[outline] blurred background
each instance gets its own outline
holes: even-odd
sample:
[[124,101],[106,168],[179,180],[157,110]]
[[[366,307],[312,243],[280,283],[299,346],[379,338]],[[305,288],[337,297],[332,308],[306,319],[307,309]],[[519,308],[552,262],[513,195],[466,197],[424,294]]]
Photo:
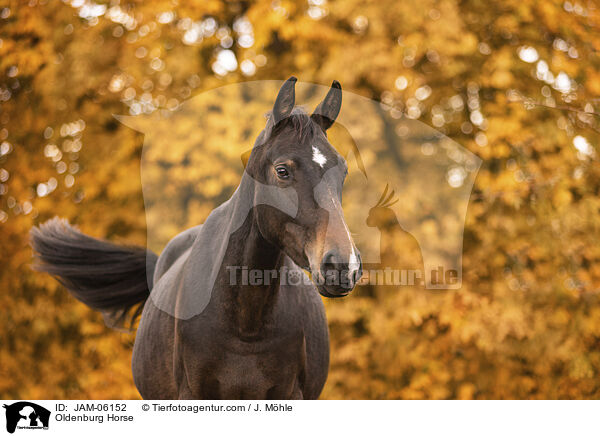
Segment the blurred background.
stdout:
[[[380,102],[382,122],[370,132],[375,142],[397,154],[398,165],[443,151],[432,141],[409,148],[405,123],[416,122],[443,135],[481,160],[466,212],[462,253],[462,288],[453,290],[359,288],[348,298],[326,302],[331,335],[331,367],[322,399],[559,398],[600,398],[600,169],[598,162],[600,131],[600,11],[594,1],[515,0],[367,1],[356,0],[262,1],[7,1],[0,2],[0,398],[95,399],[139,398],[131,377],[130,360],[134,335],[107,329],[101,317],[73,299],[51,278],[30,271],[29,228],[55,215],[66,217],[91,236],[145,245],[153,216],[145,213],[141,169],[144,135],[118,122],[112,115],[177,114],[186,100],[225,85],[246,81],[284,79],[295,74],[300,80],[327,86],[336,78],[348,92]],[[194,152],[197,141],[214,133],[250,147],[264,119],[232,124],[235,109],[224,104],[212,108],[206,120],[176,124],[177,142],[165,144],[149,174],[154,182],[162,179],[166,192],[193,188],[159,239],[202,221],[212,208],[229,197],[238,180],[236,171]],[[413,259],[420,254],[390,223],[377,223],[388,235],[381,255],[389,259]],[[407,176],[397,193],[409,211],[421,212],[417,179]],[[460,188],[468,176],[455,166],[445,174],[449,188]],[[423,216],[410,223],[416,231],[439,232],[432,221]],[[219,153],[237,159],[240,150],[225,140]],[[344,128],[332,133],[332,143],[351,143]]]

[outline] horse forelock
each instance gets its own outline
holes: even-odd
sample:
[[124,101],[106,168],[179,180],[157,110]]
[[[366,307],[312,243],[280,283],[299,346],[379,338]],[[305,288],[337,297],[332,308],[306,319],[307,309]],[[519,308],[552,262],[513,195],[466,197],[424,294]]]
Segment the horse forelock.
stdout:
[[315,122],[311,118],[305,110],[301,107],[295,106],[291,114],[276,124],[271,111],[266,113],[267,123],[265,128],[257,140],[257,145],[262,145],[273,135],[279,133],[285,129],[290,138],[296,140],[301,143],[309,143],[321,130],[320,126]]

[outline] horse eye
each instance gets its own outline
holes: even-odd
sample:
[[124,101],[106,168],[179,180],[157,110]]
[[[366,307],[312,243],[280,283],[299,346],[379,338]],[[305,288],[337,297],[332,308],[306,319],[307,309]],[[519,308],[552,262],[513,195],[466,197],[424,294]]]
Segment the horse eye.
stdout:
[[281,165],[276,167],[276,171],[277,175],[280,179],[288,179],[289,177],[289,172],[287,168],[285,166]]

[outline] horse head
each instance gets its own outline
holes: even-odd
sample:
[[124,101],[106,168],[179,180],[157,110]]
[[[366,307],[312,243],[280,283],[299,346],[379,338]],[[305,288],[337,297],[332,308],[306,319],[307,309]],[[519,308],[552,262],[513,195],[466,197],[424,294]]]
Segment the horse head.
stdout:
[[273,245],[278,247],[298,265],[310,273],[320,293],[327,297],[339,297],[347,295],[354,287],[362,274],[362,265],[360,255],[353,241],[345,221],[342,209],[342,188],[348,169],[346,162],[328,141],[327,132],[340,112],[342,95],[340,83],[334,81],[327,95],[310,116],[295,105],[295,77],[291,77],[282,85],[264,130],[248,158],[246,170],[259,183],[254,196],[261,196],[261,190],[272,186],[295,191],[298,201],[297,213],[292,217],[273,205],[255,204],[254,210],[255,220],[263,237]]

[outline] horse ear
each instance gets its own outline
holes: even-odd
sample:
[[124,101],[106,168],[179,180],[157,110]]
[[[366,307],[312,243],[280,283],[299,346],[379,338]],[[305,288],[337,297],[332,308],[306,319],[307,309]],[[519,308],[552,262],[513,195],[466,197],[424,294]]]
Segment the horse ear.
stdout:
[[312,119],[325,131],[331,127],[339,114],[341,108],[342,98],[342,92],[340,83],[336,80],[334,80],[328,93],[325,98],[317,107],[311,116]]
[[289,116],[291,113],[295,103],[295,85],[298,78],[291,76],[282,86],[274,104],[273,111],[274,123],[276,124],[283,119]]

